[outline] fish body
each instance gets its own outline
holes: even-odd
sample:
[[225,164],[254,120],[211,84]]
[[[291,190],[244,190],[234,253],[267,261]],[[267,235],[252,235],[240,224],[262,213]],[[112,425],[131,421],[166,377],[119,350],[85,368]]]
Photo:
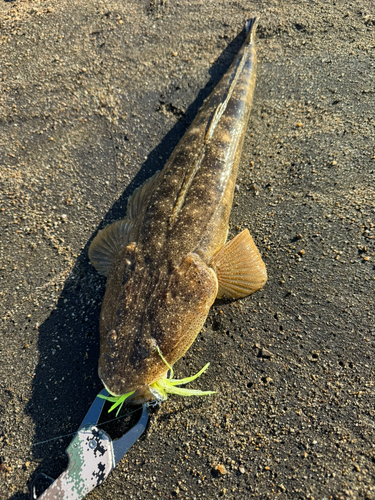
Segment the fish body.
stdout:
[[132,398],[138,402],[155,398],[150,385],[165,375],[167,369],[159,351],[171,367],[187,350],[199,332],[216,297],[236,298],[245,296],[263,286],[267,279],[265,267],[247,229],[230,242],[225,243],[241,151],[251,107],[255,83],[256,57],[254,42],[255,19],[248,22],[247,37],[235,60],[198,113],[161,172],[157,173],[134,192],[128,203],[126,218],[101,230],[90,245],[89,258],[97,270],[108,277],[100,318],[101,350],[99,364],[99,376],[112,395],[119,395],[134,391]]

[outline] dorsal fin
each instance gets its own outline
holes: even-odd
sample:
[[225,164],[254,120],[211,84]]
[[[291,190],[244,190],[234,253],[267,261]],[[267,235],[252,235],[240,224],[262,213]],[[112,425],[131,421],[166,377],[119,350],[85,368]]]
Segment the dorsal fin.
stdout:
[[220,119],[225,111],[230,100],[245,63],[245,54],[242,54],[242,56],[239,60],[237,64],[238,64],[234,74],[231,82],[221,103],[217,107],[210,121],[207,131],[205,135],[205,145],[211,139],[213,135],[217,125],[219,123]]
[[131,242],[133,238],[132,232],[134,225],[134,221],[126,218],[115,222],[107,226],[102,230],[100,230],[93,240],[89,248],[89,258],[92,264],[100,274],[107,276],[111,265],[116,253]]
[[127,219],[136,219],[140,212],[141,208],[144,204],[148,196],[153,189],[160,172],[158,170],[154,175],[145,181],[141,186],[136,189],[128,201],[127,208]]

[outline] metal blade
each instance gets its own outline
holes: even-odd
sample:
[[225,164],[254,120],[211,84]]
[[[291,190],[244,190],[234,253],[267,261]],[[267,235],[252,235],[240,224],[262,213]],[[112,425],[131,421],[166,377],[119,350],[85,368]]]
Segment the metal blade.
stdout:
[[145,403],[142,408],[142,412],[140,417],[137,423],[126,433],[120,438],[113,442],[113,447],[115,460],[115,464],[117,464],[142,434],[145,430],[149,419],[149,415],[147,406]]
[[[84,426],[97,424],[98,421],[105,403],[105,400],[100,398],[97,396],[88,411],[86,415],[79,428],[80,430]],[[105,388],[98,394],[105,396],[109,396],[109,394]]]

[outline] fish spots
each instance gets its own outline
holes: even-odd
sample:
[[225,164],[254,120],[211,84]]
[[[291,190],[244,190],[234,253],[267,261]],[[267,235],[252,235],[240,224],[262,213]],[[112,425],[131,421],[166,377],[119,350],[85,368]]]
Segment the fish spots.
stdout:
[[117,339],[117,334],[116,330],[112,329],[108,334],[107,337],[107,342],[110,347],[114,348],[116,347]]
[[142,342],[142,339],[138,336],[135,341],[132,347],[131,354],[129,358],[130,364],[134,367],[139,367],[145,359],[146,360],[155,350],[155,345],[150,338],[146,342]]
[[230,142],[232,140],[232,136],[229,131],[228,131],[224,129],[220,130],[218,134],[218,138],[221,142],[226,143]]
[[165,303],[167,306],[171,304],[173,299],[172,295],[170,291],[167,291],[166,295],[165,296]]
[[193,136],[200,136],[201,132],[201,129],[198,127],[194,127],[189,130],[189,134],[191,134]]
[[129,266],[125,265],[127,266],[124,266],[122,281],[122,282],[123,287],[128,281],[130,277],[129,268]]
[[103,356],[105,363],[109,369],[113,366],[113,360],[114,360],[116,356],[114,353],[112,356],[106,353],[104,353]]

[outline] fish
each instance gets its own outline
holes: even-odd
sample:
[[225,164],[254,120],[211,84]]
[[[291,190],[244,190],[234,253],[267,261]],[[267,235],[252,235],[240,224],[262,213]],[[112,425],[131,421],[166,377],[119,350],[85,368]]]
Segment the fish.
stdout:
[[203,326],[211,306],[217,298],[235,300],[246,296],[262,288],[267,280],[266,266],[247,228],[227,243],[228,227],[240,157],[252,103],[256,77],[256,60],[255,35],[257,19],[253,18],[246,23],[246,38],[236,58],[203,105],[161,171],[156,173],[134,192],[128,201],[126,216],[99,231],[89,247],[89,259],[98,272],[107,277],[106,288],[100,315],[100,353],[98,374],[105,387],[114,398],[124,395],[132,402],[140,403],[166,397],[158,381],[166,380],[166,374],[191,346]]

